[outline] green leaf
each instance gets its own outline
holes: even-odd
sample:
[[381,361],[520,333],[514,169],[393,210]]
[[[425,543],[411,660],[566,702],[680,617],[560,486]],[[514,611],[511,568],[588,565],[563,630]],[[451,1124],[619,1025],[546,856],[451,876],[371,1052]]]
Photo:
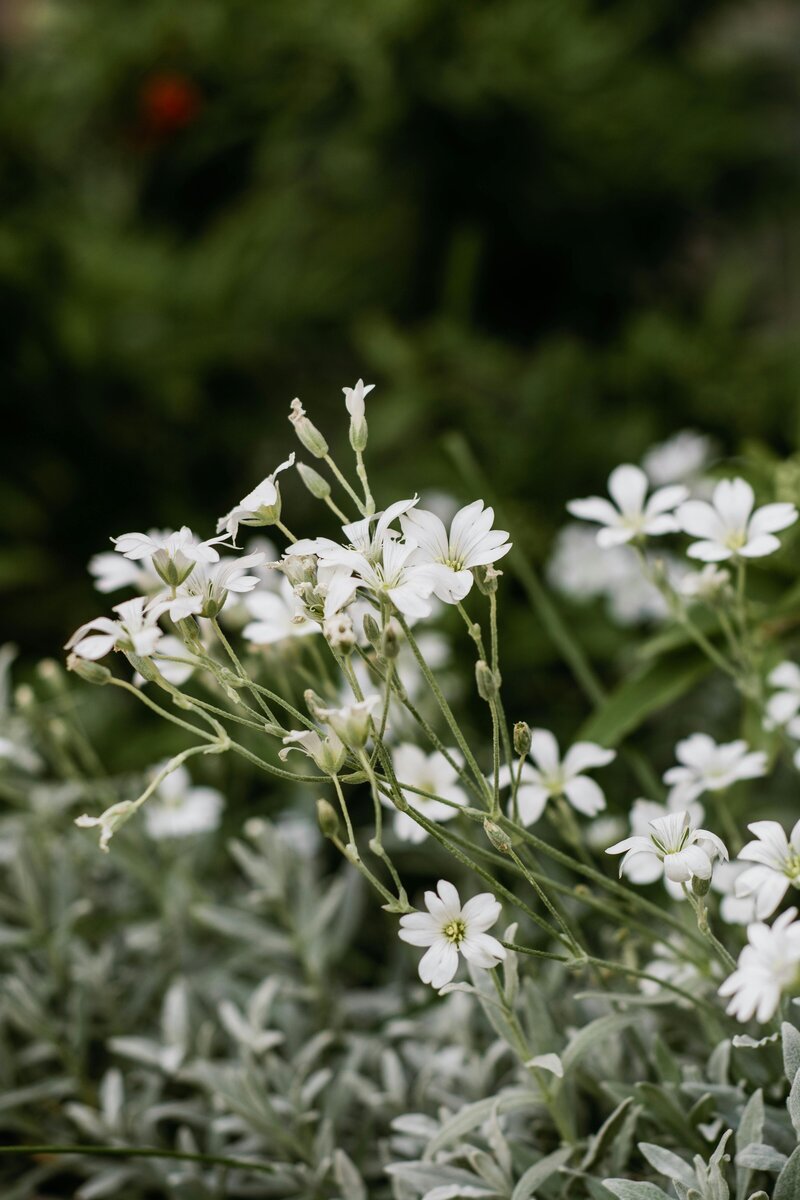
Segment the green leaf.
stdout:
[[652,1167],[659,1173],[671,1179],[677,1178],[688,1187],[694,1186],[696,1182],[695,1174],[692,1168],[682,1159],[672,1152],[654,1144],[646,1143],[639,1143],[639,1150]]
[[464,1107],[442,1125],[435,1137],[432,1138],[425,1150],[425,1159],[429,1160],[440,1150],[450,1143],[459,1139],[472,1130],[483,1124],[492,1114],[495,1109],[499,1113],[521,1111],[526,1109],[543,1107],[540,1099],[536,1092],[526,1088],[516,1088],[507,1090],[496,1097],[490,1096]]
[[[750,1098],[742,1113],[735,1139],[737,1153],[741,1153],[749,1146],[762,1143],[763,1139],[764,1119],[764,1111],[763,1094],[759,1088]],[[743,1200],[751,1183],[751,1168],[737,1163],[737,1200]]]
[[586,1170],[605,1155],[607,1149],[615,1140],[629,1110],[633,1104],[633,1097],[628,1097],[616,1107],[597,1132],[589,1141],[584,1159],[581,1163],[581,1169]]
[[334,1173],[337,1185],[344,1195],[350,1200],[367,1200],[367,1190],[361,1175],[351,1160],[343,1150],[337,1149],[334,1153]]
[[737,1167],[745,1167],[753,1170],[777,1172],[782,1170],[787,1162],[786,1156],[769,1145],[762,1143],[752,1143],[736,1154],[735,1162]]
[[700,681],[713,668],[711,663],[692,652],[657,661],[640,675],[626,681],[603,703],[582,728],[576,740],[588,740],[607,746],[614,746],[636,729],[652,714],[675,702]]
[[621,1179],[605,1179],[603,1182],[605,1187],[621,1200],[670,1200],[669,1196],[664,1191],[654,1184],[647,1182],[640,1182]]
[[587,1053],[596,1048],[599,1043],[608,1038],[614,1036],[636,1021],[638,1015],[631,1013],[614,1013],[598,1018],[582,1028],[571,1040],[561,1056],[566,1075]]
[[800,1138],[800,1071],[795,1076],[787,1102],[787,1108],[795,1131]]
[[782,1044],[784,1068],[787,1079],[791,1085],[800,1069],[800,1031],[793,1025],[783,1021],[781,1026]]
[[517,1183],[511,1195],[511,1200],[529,1200],[534,1196],[536,1189],[547,1181],[570,1157],[573,1151],[569,1146],[558,1150],[541,1159],[527,1170]]
[[774,1191],[773,1200],[797,1200],[800,1195],[800,1147],[797,1147],[791,1156],[778,1177]]

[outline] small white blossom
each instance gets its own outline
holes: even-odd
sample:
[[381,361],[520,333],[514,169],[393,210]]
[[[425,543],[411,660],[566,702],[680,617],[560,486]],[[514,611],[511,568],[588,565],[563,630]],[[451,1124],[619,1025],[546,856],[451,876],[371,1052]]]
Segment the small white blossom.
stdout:
[[743,1023],[755,1017],[760,1024],[769,1021],[777,1011],[783,992],[795,995],[800,987],[800,922],[796,921],[797,909],[790,908],[775,920],[771,927],[759,922],[748,925],[748,945],[741,951],[736,970],[723,982],[718,993],[724,997],[732,997],[726,1011]]
[[664,782],[675,788],[677,799],[684,807],[707,791],[717,792],[725,790],[737,781],[761,777],[767,772],[767,755],[760,751],[750,751],[746,742],[740,739],[727,744],[718,744],[706,734],[696,733],[678,743],[675,752],[680,765],[670,768],[663,776]]
[[497,921],[501,910],[500,905],[491,893],[482,893],[473,897],[462,907],[458,891],[450,882],[439,880],[436,892],[425,892],[425,902],[428,912],[413,912],[400,918],[400,938],[411,945],[428,948],[419,963],[419,979],[438,990],[451,981],[456,973],[460,952],[473,966],[485,969],[493,968],[506,957],[506,950],[498,940],[485,932]]
[[344,542],[340,543],[325,537],[300,540],[292,545],[290,555],[315,555],[321,562],[341,566],[351,567],[355,556],[366,558],[372,565],[381,561],[385,542],[399,539],[399,532],[390,528],[392,523],[418,503],[417,497],[396,501],[384,511],[342,526]]
[[77,657],[92,660],[100,659],[113,650],[128,651],[142,657],[151,657],[164,634],[157,624],[157,613],[147,608],[148,602],[143,596],[115,605],[113,611],[120,613],[118,621],[102,616],[83,624],[65,645],[65,649],[71,650]]
[[511,545],[506,531],[491,529],[495,514],[491,507],[484,508],[484,500],[477,500],[463,508],[454,516],[448,532],[443,521],[432,512],[415,508],[400,517],[401,527],[408,540],[416,542],[417,546],[413,561],[436,565],[434,594],[445,603],[455,604],[464,599],[473,585],[473,568],[491,564],[509,552]]
[[709,562],[699,572],[686,572],[679,581],[678,590],[685,598],[707,602],[715,598],[728,583],[731,577],[727,570],[716,567],[713,562]]
[[346,759],[346,748],[334,731],[323,738],[316,730],[291,731],[282,739],[284,748],[278,754],[283,762],[292,750],[299,750],[311,758],[325,774],[336,775]]
[[768,555],[780,548],[780,542],[775,533],[789,527],[797,520],[798,512],[792,503],[774,503],[763,506],[754,512],[754,495],[752,487],[743,478],[719,481],[714,489],[711,501],[688,500],[678,508],[676,515],[680,529],[698,540],[688,548],[688,556],[713,563],[739,557],[752,558]]
[[217,526],[217,533],[226,533],[235,542],[239,524],[258,527],[274,524],[280,517],[281,500],[277,476],[294,465],[296,455],[292,452],[288,459],[282,463],[254,489],[249,493],[228,513],[219,519]]
[[746,844],[738,856],[740,861],[756,863],[741,874],[736,881],[736,895],[741,898],[753,897],[755,902],[755,916],[759,921],[769,917],[779,905],[790,885],[800,889],[800,820],[795,824],[788,838],[779,822],[766,820],[751,823],[747,826],[757,839]]
[[658,536],[676,531],[678,527],[674,517],[669,513],[689,495],[685,487],[677,485],[658,489],[647,499],[648,480],[642,469],[630,463],[615,468],[608,480],[609,493],[613,502],[597,496],[572,501],[567,505],[568,511],[579,518],[599,523],[602,527],[597,534],[597,543],[604,547],[614,546],[647,536]]
[[620,875],[624,872],[628,864],[640,856],[653,856],[661,865],[666,878],[676,883],[687,883],[692,879],[711,880],[715,855],[726,861],[729,857],[724,842],[708,830],[692,828],[689,813],[684,810],[650,821],[650,836],[631,836],[607,849],[608,854],[624,854],[620,867]]
[[171,596],[156,597],[152,604],[158,612],[168,611],[172,620],[177,621],[192,615],[198,615],[211,618],[218,616],[224,607],[230,593],[245,594],[253,590],[260,582],[260,577],[249,572],[263,563],[263,553],[257,552],[237,558],[229,557],[210,564],[198,563]]
[[800,713],[800,665],[791,661],[784,661],[774,668],[768,676],[768,682],[775,690],[767,702],[765,726],[771,729],[785,726]]
[[[562,593],[579,602],[600,598],[605,598],[610,617],[616,623],[624,626],[662,620],[669,616],[669,607],[662,593],[646,576],[637,557],[630,546],[622,545],[605,548],[598,546],[595,533],[585,526],[569,523],[559,530],[547,568],[548,581]],[[671,555],[661,555],[660,559],[668,580],[677,582],[681,575],[679,559]]]
[[283,577],[276,591],[260,589],[247,595],[244,602],[247,611],[253,619],[246,624],[243,630],[243,638],[255,645],[271,645],[320,632],[320,625],[308,618],[304,605],[287,580]]
[[387,539],[384,543],[380,560],[374,563],[365,556],[352,551],[349,563],[351,573],[349,581],[356,587],[365,589],[378,599],[387,598],[399,612],[411,619],[430,615],[431,607],[429,600],[437,581],[435,568],[430,564],[414,564],[415,543]]
[[183,582],[196,564],[217,562],[220,556],[214,545],[225,539],[219,537],[205,541],[199,541],[188,526],[174,532],[145,534],[136,532],[122,535],[112,539],[116,552],[133,561],[149,561],[160,578],[171,588]]
[[[394,748],[392,755],[393,768],[403,795],[408,804],[430,820],[436,822],[448,821],[458,814],[454,806],[467,804],[468,797],[460,785],[458,772],[439,750],[427,754],[419,747],[410,743],[403,743]],[[427,830],[406,813],[395,810],[393,826],[395,833],[401,840],[419,844],[428,837]],[[405,789],[407,785],[429,792],[443,799],[433,799]],[[386,798],[387,807],[394,807],[390,800]],[[450,751],[451,757],[456,758],[455,751]]]
[[656,444],[647,452],[642,460],[642,465],[653,487],[659,487],[671,484],[683,484],[692,485],[708,464],[713,448],[712,440],[707,436],[691,430],[683,430],[663,442]]
[[351,419],[350,428],[350,435],[351,445],[358,450],[363,450],[366,444],[367,436],[367,427],[365,413],[365,398],[375,388],[373,384],[365,385],[361,378],[353,388],[346,387],[342,389],[345,396],[346,407]]
[[[690,803],[687,807],[676,801],[675,792],[670,792],[664,805],[641,797],[634,801],[629,816],[631,836],[649,837],[651,822],[688,810],[691,825],[696,828],[704,818],[704,808],[698,803]],[[664,875],[662,865],[656,856],[642,854],[631,858],[625,868],[626,877],[632,882],[641,885],[648,885],[663,877],[666,889],[674,899],[685,899],[680,885],[673,882]]]
[[360,701],[354,702],[338,707],[318,708],[315,714],[318,719],[329,726],[335,735],[349,748],[360,749],[365,745],[371,733],[373,713],[383,704],[379,695],[371,695]]
[[[219,827],[224,801],[222,794],[215,789],[203,786],[193,786],[189,772],[185,767],[179,766],[167,774],[144,806],[144,821],[146,832],[154,839],[181,837],[214,831]],[[162,763],[152,770],[156,775],[166,764]]]
[[[530,757],[535,765],[525,761],[522,767],[521,783],[517,793],[517,805],[521,822],[528,826],[540,818],[549,799],[564,796],[573,808],[585,816],[593,817],[606,807],[605,796],[597,783],[583,772],[610,764],[617,756],[614,751],[589,742],[580,742],[573,745],[561,759],[558,743],[552,733],[543,729],[533,729],[531,737]],[[505,764],[500,770],[500,787],[508,787],[515,776],[517,768],[510,769]]]

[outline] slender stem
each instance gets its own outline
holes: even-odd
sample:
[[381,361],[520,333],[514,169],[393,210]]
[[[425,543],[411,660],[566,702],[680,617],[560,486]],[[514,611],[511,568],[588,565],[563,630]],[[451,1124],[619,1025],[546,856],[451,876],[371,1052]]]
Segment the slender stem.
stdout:
[[362,516],[367,516],[366,507],[340,470],[329,454],[325,454],[324,460],[335,477],[351,499]]
[[279,519],[275,523],[276,527],[281,531],[290,543],[295,543],[298,539]]
[[363,488],[365,501],[365,511],[367,515],[372,515],[375,511],[375,503],[370,490],[367,473],[364,462],[362,451],[356,450],[356,455],[357,473]]
[[327,506],[334,514],[343,526],[349,523],[349,519],[333,500],[331,496],[324,497],[324,501]]
[[211,618],[211,626],[232,662],[237,675],[242,679],[252,692],[260,708],[271,721],[275,721],[274,714],[267,704],[260,698],[260,689],[255,689],[253,684],[230,643],[219,625],[217,618]]
[[215,740],[213,735],[174,715],[156,703],[142,690],[135,687],[127,681],[114,677],[108,682],[113,686],[126,690],[161,717],[198,737],[211,741]]

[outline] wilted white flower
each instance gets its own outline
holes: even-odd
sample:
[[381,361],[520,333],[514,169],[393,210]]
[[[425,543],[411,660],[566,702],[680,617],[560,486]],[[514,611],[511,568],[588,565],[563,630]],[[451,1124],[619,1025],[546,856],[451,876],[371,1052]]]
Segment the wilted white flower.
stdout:
[[246,594],[259,585],[260,577],[249,572],[263,563],[263,553],[257,552],[237,558],[226,558],[210,564],[198,563],[171,596],[158,597],[152,602],[154,609],[160,612],[167,611],[173,621],[177,621],[192,615],[214,618],[219,615],[226,603],[229,593]]
[[[460,784],[458,772],[440,751],[427,754],[419,747],[410,743],[402,743],[392,750],[393,768],[403,795],[408,804],[430,820],[436,822],[446,821],[457,815],[457,809],[451,805],[464,805],[468,798]],[[427,831],[406,813],[395,810],[393,826],[395,832],[400,839],[414,843],[422,842],[428,835]],[[433,799],[405,789],[407,784],[443,798]],[[386,802],[388,807],[394,807],[387,797]],[[450,751],[451,757],[457,757],[454,751]],[[446,799],[450,804],[441,801]]]
[[772,553],[780,547],[779,539],[773,535],[797,521],[798,511],[791,503],[772,503],[753,511],[755,497],[752,488],[743,478],[719,481],[714,489],[710,503],[699,500],[688,500],[678,508],[676,515],[680,529],[693,537],[701,539],[690,546],[688,552],[690,557],[712,562],[739,557],[750,558],[761,557]]
[[454,516],[448,533],[443,521],[432,512],[415,508],[399,517],[405,537],[418,545],[413,561],[436,565],[434,594],[444,602],[454,604],[463,600],[470,590],[474,579],[471,569],[490,564],[505,555],[512,548],[506,531],[491,529],[495,514],[491,507],[484,508],[484,500],[477,500],[463,508]]
[[765,726],[771,729],[784,726],[794,719],[800,711],[800,665],[791,661],[784,661],[774,668],[768,676],[768,683],[776,690],[767,701]]
[[96,818],[84,813],[75,819],[75,825],[82,828],[98,828],[100,836],[99,847],[104,852],[108,852],[109,844],[112,837],[134,814],[138,807],[137,802],[126,800],[112,805]]
[[663,776],[664,782],[675,788],[676,798],[684,806],[696,799],[705,791],[723,791],[738,781],[764,776],[767,770],[767,758],[765,753],[760,751],[750,751],[746,742],[740,739],[728,744],[718,744],[706,734],[696,733],[678,743],[675,752],[680,765],[670,768]]
[[170,587],[176,587],[184,581],[197,563],[215,563],[220,557],[214,545],[225,539],[220,537],[200,542],[186,525],[179,530],[172,532],[147,534],[135,532],[111,539],[117,552],[127,559],[135,561],[149,561],[160,578]]
[[275,591],[261,589],[248,593],[243,604],[252,618],[243,628],[243,637],[254,645],[270,645],[320,632],[318,623],[309,619],[304,606],[287,579],[283,578]]
[[683,596],[688,599],[694,599],[707,602],[717,596],[720,592],[729,582],[730,576],[727,570],[718,568],[710,561],[699,572],[686,572],[679,581],[678,589]]
[[597,534],[597,543],[604,547],[614,546],[647,536],[657,536],[676,531],[677,525],[674,516],[667,515],[689,495],[685,487],[677,485],[659,489],[647,499],[648,480],[641,468],[631,464],[624,464],[614,469],[609,478],[608,487],[613,504],[607,499],[596,496],[572,501],[567,505],[568,511],[579,518],[599,523],[602,527]]
[[[214,831],[218,828],[225,799],[218,790],[209,787],[193,785],[190,774],[184,766],[179,766],[166,775],[144,806],[144,820],[146,832],[154,839],[181,837]],[[152,770],[155,776],[166,764],[162,762]]]
[[769,917],[779,905],[790,885],[800,888],[800,820],[795,824],[788,839],[783,827],[777,822],[765,820],[751,823],[747,827],[755,836],[756,840],[747,843],[738,856],[740,861],[756,863],[742,872],[736,882],[736,895],[741,898],[753,897],[755,904],[755,916],[759,921]]
[[235,542],[239,524],[260,527],[274,524],[280,519],[281,501],[277,475],[294,465],[296,454],[290,453],[289,458],[282,463],[254,489],[249,493],[228,513],[219,519],[217,526],[217,533],[226,533]]
[[[583,772],[610,764],[617,755],[614,751],[589,742],[580,742],[573,745],[561,760],[558,743],[552,733],[543,729],[533,729],[531,737],[530,756],[536,765],[526,762],[522,765],[521,783],[517,793],[517,805],[521,822],[528,826],[540,818],[549,799],[564,796],[575,810],[591,818],[604,809],[606,804],[604,795],[598,784]],[[509,787],[517,768],[510,769],[505,764],[500,770],[500,787]]]
[[776,919],[771,927],[759,922],[747,926],[748,944],[741,952],[736,969],[723,983],[719,989],[719,994],[724,997],[732,997],[726,1011],[743,1023],[753,1018],[762,1023],[769,1021],[777,1010],[784,991],[795,996],[800,986],[800,922],[796,921],[797,909],[790,908]]
[[360,701],[354,702],[338,707],[318,708],[315,715],[322,722],[329,725],[334,734],[347,746],[354,749],[360,749],[365,745],[370,735],[372,726],[372,714],[382,705],[381,696],[371,695]]
[[642,461],[642,466],[654,488],[672,484],[690,484],[694,482],[709,462],[713,448],[712,440],[707,436],[691,430],[683,430],[648,450]]
[[506,957],[506,950],[498,940],[485,932],[497,921],[501,910],[500,905],[491,893],[477,894],[462,907],[458,891],[450,882],[439,880],[436,892],[425,892],[425,902],[428,912],[413,912],[400,918],[400,938],[411,945],[428,948],[419,963],[419,975],[423,983],[429,984],[438,990],[451,981],[457,971],[459,952],[475,967],[487,969],[494,967]]
[[114,611],[120,614],[117,620],[101,616],[82,625],[65,645],[65,649],[71,650],[77,657],[92,660],[100,659],[114,649],[128,651],[142,657],[152,656],[163,634],[157,623],[158,614],[149,609],[147,598],[138,597],[114,606]]
[[324,737],[314,730],[295,730],[290,732],[282,739],[284,748],[279,753],[279,757],[284,761],[292,750],[300,750],[313,760],[320,770],[329,775],[336,775],[346,759],[346,748],[334,731]]
[[711,880],[715,855],[727,861],[728,853],[723,841],[708,830],[692,828],[689,813],[684,810],[650,821],[650,836],[631,836],[607,849],[608,854],[624,854],[620,867],[620,875],[624,872],[627,865],[640,856],[654,857],[661,864],[666,878],[676,883],[687,883],[692,879]]

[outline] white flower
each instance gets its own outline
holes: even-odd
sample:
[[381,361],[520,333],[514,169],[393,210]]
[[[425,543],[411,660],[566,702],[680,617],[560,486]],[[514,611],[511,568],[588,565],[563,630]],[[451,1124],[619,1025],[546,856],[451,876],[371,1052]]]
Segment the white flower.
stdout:
[[424,617],[430,615],[431,607],[429,600],[437,581],[435,567],[426,563],[414,563],[415,543],[386,539],[383,544],[381,558],[376,563],[358,552],[349,552],[350,581],[356,587],[366,589],[379,599],[386,597],[399,612],[410,618]]
[[506,531],[491,529],[495,514],[491,507],[484,508],[484,500],[477,500],[456,512],[451,524],[449,534],[442,520],[432,512],[414,508],[400,517],[401,527],[408,540],[416,542],[418,548],[414,557],[415,562],[435,564],[437,568],[434,594],[444,602],[454,604],[464,599],[473,585],[472,568],[488,565],[505,555],[512,548]]
[[411,945],[428,948],[419,963],[419,975],[422,981],[438,990],[451,981],[457,970],[459,952],[475,967],[487,969],[494,967],[507,956],[505,949],[497,939],[485,932],[497,921],[501,910],[500,905],[491,893],[482,893],[471,898],[462,908],[458,891],[450,882],[439,880],[436,892],[425,892],[425,902],[428,912],[413,912],[400,918],[400,938]]
[[372,725],[372,715],[382,704],[381,696],[371,695],[360,701],[349,703],[340,707],[322,708],[318,707],[314,715],[322,722],[329,725],[334,734],[348,747],[356,749],[362,748],[370,736]]
[[784,830],[777,821],[764,821],[751,822],[747,828],[756,836],[756,840],[747,843],[738,856],[740,861],[757,864],[745,870],[736,880],[736,896],[741,897],[755,897],[755,918],[762,920],[770,916],[778,906],[790,885],[800,888],[800,820],[795,824],[788,839]]
[[748,944],[741,952],[736,969],[723,983],[719,989],[719,995],[732,998],[726,1011],[744,1023],[754,1017],[761,1023],[768,1022],[777,1011],[783,991],[795,994],[800,986],[800,922],[796,922],[797,910],[791,907],[774,921],[772,927],[759,922],[748,925]]
[[620,867],[620,876],[628,864],[643,855],[652,856],[661,864],[666,878],[677,883],[687,883],[693,878],[711,880],[714,856],[718,855],[725,861],[729,856],[722,840],[710,831],[692,828],[689,812],[681,811],[650,821],[650,837],[632,836],[607,849],[608,854],[624,854]]
[[[590,742],[580,742],[573,745],[561,760],[558,744],[553,734],[545,729],[533,729],[531,737],[530,756],[536,765],[525,762],[522,767],[521,782],[517,795],[517,802],[520,820],[528,826],[540,818],[549,799],[564,796],[577,811],[591,818],[604,809],[606,804],[604,795],[598,784],[583,773],[589,770],[607,765],[617,756],[615,752]],[[517,768],[510,769],[505,764],[500,771],[500,787],[509,787]]]
[[712,889],[721,896],[719,912],[722,919],[726,924],[737,925],[747,925],[756,919],[754,896],[740,897],[736,894],[737,881],[745,871],[749,869],[746,863],[738,861],[716,863],[712,880]]
[[[99,592],[107,594],[125,587],[133,587],[142,594],[148,594],[156,591],[162,586],[162,580],[155,571],[151,560],[145,559],[138,563],[124,557],[118,553],[114,551],[95,554],[89,561],[88,568],[95,581],[95,587]],[[152,530],[149,536],[156,537]]]
[[[144,806],[144,819],[146,831],[153,839],[181,837],[214,831],[219,827],[224,802],[222,794],[214,788],[193,785],[189,773],[184,766],[179,766],[166,776]],[[156,774],[167,764],[161,763],[152,770]]]
[[764,506],[753,512],[754,496],[752,487],[743,479],[721,480],[714,489],[711,502],[688,500],[678,508],[676,515],[680,529],[693,537],[701,539],[689,546],[688,556],[711,562],[721,561],[737,557],[752,558],[772,554],[781,545],[775,533],[788,527],[796,521],[798,514],[796,507],[789,503],[775,503]]
[[153,532],[149,534],[134,532],[112,539],[116,552],[133,561],[149,560],[160,578],[171,588],[183,582],[196,564],[217,562],[220,556],[214,545],[225,539],[219,537],[202,542],[196,538],[189,527],[185,526],[178,531],[165,533]]
[[343,526],[344,543],[339,543],[329,538],[302,539],[292,545],[290,555],[316,555],[322,562],[342,566],[351,566],[354,556],[364,557],[371,563],[376,564],[382,559],[384,545],[387,540],[397,540],[401,534],[390,528],[393,521],[418,503],[417,497],[395,502],[384,511]]
[[[611,617],[618,625],[629,625],[664,619],[670,614],[667,602],[658,588],[647,579],[633,550],[625,545],[603,548],[598,546],[595,532],[583,526],[571,523],[559,530],[547,569],[548,578],[551,584],[564,594],[580,602],[604,596]],[[669,580],[679,578],[679,560],[672,556],[664,555],[659,557]]]
[[254,618],[243,628],[243,637],[255,645],[270,645],[320,632],[320,625],[308,618],[303,603],[284,577],[276,591],[259,590],[251,592],[244,601],[248,613]]
[[282,739],[284,747],[279,753],[280,760],[285,761],[289,753],[296,748],[311,758],[325,774],[336,775],[346,759],[346,749],[334,731],[324,738],[315,730],[295,730],[290,732]]
[[649,449],[642,460],[642,466],[653,486],[658,487],[670,484],[691,484],[707,465],[713,448],[713,443],[709,437],[691,430],[683,430],[663,442],[657,444]]
[[254,489],[249,493],[228,513],[219,519],[217,526],[217,533],[225,532],[235,542],[239,525],[262,526],[274,524],[280,517],[281,502],[279,486],[276,481],[278,475],[295,464],[295,454],[291,453],[288,459],[282,463]]
[[730,575],[728,571],[716,567],[713,562],[709,562],[698,572],[688,572],[683,575],[678,584],[678,589],[685,598],[706,601],[713,599],[729,583]]
[[121,615],[115,620],[102,616],[86,623],[80,627],[65,645],[65,649],[71,650],[77,657],[92,660],[100,659],[114,649],[128,651],[142,657],[147,657],[153,654],[163,634],[157,623],[157,614],[148,609],[146,597],[138,597],[114,606],[113,610]]
[[374,384],[365,385],[362,379],[359,379],[354,388],[343,387],[342,391],[345,397],[346,408],[351,418],[351,423],[358,428],[365,422],[365,397],[375,388]]
[[614,546],[645,536],[657,536],[676,531],[678,527],[674,517],[668,514],[689,495],[685,486],[672,486],[658,489],[647,500],[648,480],[642,469],[629,463],[616,467],[609,477],[608,486],[613,503],[602,497],[592,497],[572,501],[566,506],[574,516],[601,524],[603,528],[597,533],[597,543],[604,547]]
[[769,699],[766,706],[767,718],[764,725],[771,729],[786,725],[796,717],[800,711],[800,665],[790,661],[784,661],[774,668],[768,676],[768,682],[773,688],[777,689]]
[[675,752],[680,765],[670,768],[663,776],[664,782],[675,788],[677,799],[685,806],[706,791],[723,791],[738,781],[764,776],[767,770],[767,755],[760,751],[749,751],[747,743],[741,739],[727,744],[718,744],[706,734],[696,733],[678,743]]
[[[439,750],[428,754],[412,743],[402,743],[392,751],[393,768],[405,800],[429,820],[439,822],[450,820],[457,814],[457,809],[451,806],[467,804],[468,797],[459,783],[458,772]],[[416,843],[422,842],[428,835],[427,830],[406,813],[395,810],[393,826],[395,832],[401,840]],[[407,784],[443,798],[433,799],[406,789]],[[388,808],[393,806],[389,798],[384,798]],[[455,752],[450,751],[451,757],[456,757]]]
[[[651,823],[674,813],[688,811],[691,825],[696,827],[702,821],[704,814],[703,806],[698,803],[691,803],[686,807],[676,801],[675,792],[670,792],[664,805],[641,797],[633,802],[629,816],[631,836],[648,837]],[[663,876],[662,864],[656,856],[642,854],[631,858],[625,868],[626,877],[632,882],[641,885],[651,884]],[[667,890],[674,899],[684,899],[683,891],[679,885],[664,877],[664,882]]]
[[253,590],[261,581],[259,575],[247,573],[263,563],[263,553],[256,552],[237,558],[226,558],[212,564],[198,563],[172,596],[156,597],[152,604],[158,612],[168,611],[172,620],[177,621],[194,614],[210,618],[217,617],[224,607],[229,593],[244,594]]

